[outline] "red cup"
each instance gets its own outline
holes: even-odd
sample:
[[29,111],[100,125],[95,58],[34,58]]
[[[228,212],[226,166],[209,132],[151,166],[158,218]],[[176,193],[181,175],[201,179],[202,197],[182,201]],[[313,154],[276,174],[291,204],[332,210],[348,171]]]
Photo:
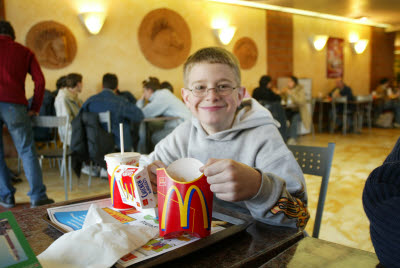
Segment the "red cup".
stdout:
[[122,202],[122,200],[116,180],[114,174],[117,169],[120,165],[126,165],[139,166],[140,154],[135,152],[127,152],[122,154],[120,153],[114,153],[105,155],[105,160],[107,164],[107,170],[110,187],[110,191],[112,204],[115,209],[129,209],[133,207]]

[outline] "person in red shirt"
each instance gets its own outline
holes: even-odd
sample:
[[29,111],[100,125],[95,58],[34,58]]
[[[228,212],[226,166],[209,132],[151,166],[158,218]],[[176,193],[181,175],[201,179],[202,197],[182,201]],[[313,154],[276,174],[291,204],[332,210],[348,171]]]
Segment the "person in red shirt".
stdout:
[[[25,174],[30,186],[30,190],[28,194],[31,200],[31,207],[52,203],[55,201],[48,198],[46,192],[46,188],[43,183],[42,172],[36,152],[35,147],[30,117],[38,114],[43,100],[45,80],[39,64],[35,56],[32,51],[15,41],[15,35],[13,27],[9,22],[1,20],[0,23],[0,126],[2,130],[4,124],[10,133],[19,155],[22,160]],[[14,194],[16,190],[12,185],[11,178],[4,157],[4,150],[2,140],[2,132],[0,132],[0,205],[7,208],[15,207],[15,201]],[[35,85],[33,98],[31,106],[28,111],[28,102],[25,95],[25,80],[28,73],[30,74]]]

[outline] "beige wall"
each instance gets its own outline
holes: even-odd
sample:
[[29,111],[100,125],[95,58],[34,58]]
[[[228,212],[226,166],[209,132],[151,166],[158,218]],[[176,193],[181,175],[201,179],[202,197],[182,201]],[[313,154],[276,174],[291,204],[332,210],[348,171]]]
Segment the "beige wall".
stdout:
[[363,54],[359,55],[353,53],[349,43],[349,37],[350,33],[358,33],[360,39],[366,39],[370,40],[370,26],[366,26],[348,23],[298,15],[293,15],[293,51],[294,63],[293,68],[295,76],[312,78],[313,84],[313,96],[318,96],[320,91],[324,95],[335,86],[334,79],[328,79],[326,76],[326,47],[321,51],[315,51],[311,46],[307,38],[313,35],[324,34],[330,37],[343,38],[345,42],[344,49],[344,82],[350,86],[356,95],[369,94],[370,68],[370,46],[369,44]]
[[[251,90],[258,85],[259,77],[266,73],[266,63],[265,10],[233,6],[196,0],[187,1],[175,0],[115,0],[111,1],[91,0],[5,0],[6,17],[14,26],[18,42],[25,44],[25,37],[30,28],[36,23],[47,20],[54,20],[67,26],[76,37],[78,49],[77,54],[73,63],[62,69],[53,70],[42,68],[46,79],[46,87],[53,90],[57,79],[62,75],[72,72],[81,72],[84,77],[83,83],[84,87],[81,97],[84,100],[101,90],[101,80],[103,73],[112,72],[118,75],[121,90],[129,90],[139,98],[141,94],[141,81],[150,75],[155,76],[162,80],[169,80],[175,88],[175,94],[180,95],[180,89],[183,85],[182,78],[182,66],[172,69],[162,69],[153,65],[147,61],[141,52],[137,38],[138,29],[142,19],[149,12],[158,8],[170,8],[184,17],[191,31],[192,43],[191,53],[202,47],[209,46],[223,46],[218,43],[211,30],[211,20],[217,16],[222,16],[228,19],[231,25],[237,26],[237,32],[232,41],[226,48],[232,52],[235,41],[245,36],[252,38],[258,46],[258,58],[255,66],[248,70],[242,71],[242,84]],[[107,17],[102,30],[97,36],[90,35],[82,25],[78,18],[78,12],[88,4],[103,6],[107,13]],[[27,81],[27,98],[32,95],[33,84],[28,76]]]

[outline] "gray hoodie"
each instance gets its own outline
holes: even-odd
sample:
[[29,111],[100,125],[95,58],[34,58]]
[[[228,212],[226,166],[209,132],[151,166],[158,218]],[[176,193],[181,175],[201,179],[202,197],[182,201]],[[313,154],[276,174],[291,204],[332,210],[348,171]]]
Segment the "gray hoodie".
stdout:
[[178,126],[171,134],[157,144],[153,153],[149,155],[149,161],[159,160],[168,165],[177,159],[191,157],[206,163],[209,158],[230,159],[243,163],[258,170],[262,175],[262,184],[257,194],[252,199],[232,204],[221,200],[215,200],[230,207],[240,206],[248,209],[253,217],[264,222],[275,225],[304,228],[309,216],[306,206],[307,202],[306,186],[302,171],[291,152],[285,144],[277,128],[277,124],[270,112],[253,99],[243,102],[235,117],[232,128],[210,135],[205,132],[197,119],[193,117],[191,121],[187,121]]

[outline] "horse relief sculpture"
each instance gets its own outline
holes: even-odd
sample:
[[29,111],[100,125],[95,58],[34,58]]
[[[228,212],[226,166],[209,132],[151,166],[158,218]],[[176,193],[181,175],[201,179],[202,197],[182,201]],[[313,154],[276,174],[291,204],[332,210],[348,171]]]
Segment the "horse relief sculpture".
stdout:
[[70,64],[73,60],[76,54],[77,49],[75,37],[67,27],[59,23],[52,21],[39,22],[31,28],[28,33],[26,39],[26,45],[35,52],[35,54],[41,66],[51,69],[57,69],[62,68]]
[[142,21],[138,33],[138,37],[141,50],[148,61],[157,66],[163,68],[168,69],[177,67],[185,61],[190,51],[191,41],[191,37],[189,27],[181,16],[177,13],[171,10],[164,8],[154,10],[147,14]]

